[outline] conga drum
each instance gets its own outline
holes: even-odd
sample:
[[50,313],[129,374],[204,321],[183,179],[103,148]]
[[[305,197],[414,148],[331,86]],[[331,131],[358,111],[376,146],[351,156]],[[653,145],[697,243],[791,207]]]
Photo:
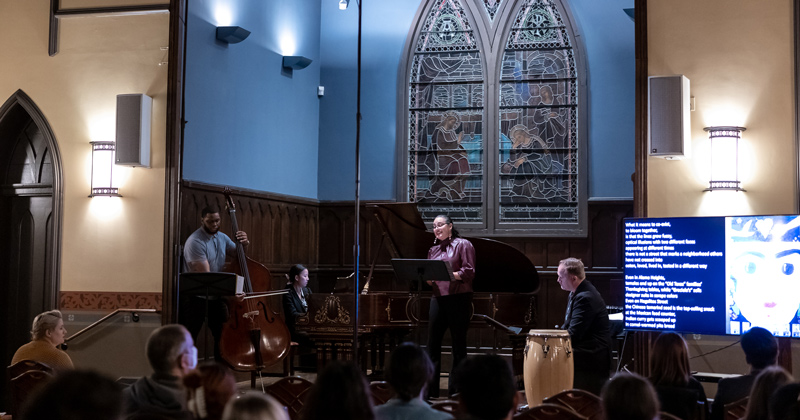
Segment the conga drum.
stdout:
[[566,330],[530,330],[528,335],[524,353],[523,378],[527,403],[531,407],[541,404],[543,399],[565,390],[571,389],[573,385],[574,364],[570,336]]

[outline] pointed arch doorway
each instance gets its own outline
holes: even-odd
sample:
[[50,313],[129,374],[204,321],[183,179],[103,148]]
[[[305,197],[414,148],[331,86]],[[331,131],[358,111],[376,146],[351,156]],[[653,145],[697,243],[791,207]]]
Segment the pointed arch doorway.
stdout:
[[9,362],[16,348],[30,339],[29,332],[33,317],[41,311],[57,308],[60,285],[60,246],[62,211],[62,168],[60,155],[54,134],[43,114],[27,94],[18,89],[0,108],[0,320],[0,336],[4,338],[0,351],[3,363]]

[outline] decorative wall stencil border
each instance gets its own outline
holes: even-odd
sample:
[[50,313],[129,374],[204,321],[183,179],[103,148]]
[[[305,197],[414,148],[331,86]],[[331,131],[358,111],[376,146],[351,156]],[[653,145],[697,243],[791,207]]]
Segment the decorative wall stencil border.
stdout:
[[62,310],[113,310],[121,308],[140,309],[155,309],[159,311],[162,309],[162,294],[153,292],[102,292],[80,291],[60,291],[59,308]]

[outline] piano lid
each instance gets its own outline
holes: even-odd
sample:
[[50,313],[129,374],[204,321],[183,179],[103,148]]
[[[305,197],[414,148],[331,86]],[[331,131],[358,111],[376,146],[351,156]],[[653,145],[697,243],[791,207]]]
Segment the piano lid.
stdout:
[[[474,292],[502,292],[529,293],[537,291],[539,286],[538,272],[532,262],[521,252],[512,246],[492,239],[469,237],[464,236],[474,245],[476,253],[476,276],[473,282]],[[371,211],[386,235],[384,242],[388,248],[392,258],[427,258],[427,253],[436,238],[432,232],[427,231],[427,227],[423,221],[415,203],[373,203],[365,205]]]

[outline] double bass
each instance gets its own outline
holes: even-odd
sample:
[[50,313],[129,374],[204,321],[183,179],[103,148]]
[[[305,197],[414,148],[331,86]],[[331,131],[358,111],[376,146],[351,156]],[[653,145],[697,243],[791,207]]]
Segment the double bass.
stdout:
[[[223,326],[220,341],[220,352],[222,359],[236,371],[260,371],[265,367],[275,364],[286,356],[291,342],[290,332],[281,317],[269,307],[267,300],[268,296],[286,293],[286,290],[269,292],[271,275],[268,269],[263,265],[245,255],[242,243],[236,240],[236,257],[232,270],[244,278],[243,290],[245,294],[244,298],[231,298],[229,302],[230,317]],[[235,208],[230,189],[226,188],[224,192],[234,234],[239,231],[235,213]],[[256,289],[261,293],[253,293]]]

